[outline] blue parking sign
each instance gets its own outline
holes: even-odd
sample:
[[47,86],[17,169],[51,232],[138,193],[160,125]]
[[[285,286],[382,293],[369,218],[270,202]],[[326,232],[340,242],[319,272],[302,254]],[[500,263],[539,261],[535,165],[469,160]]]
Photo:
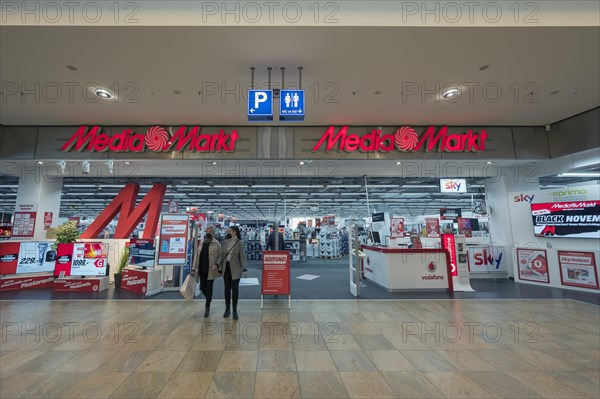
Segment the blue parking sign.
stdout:
[[248,90],[248,121],[273,121],[273,90]]
[[280,95],[280,120],[287,121],[303,121],[305,114],[304,90],[281,90]]

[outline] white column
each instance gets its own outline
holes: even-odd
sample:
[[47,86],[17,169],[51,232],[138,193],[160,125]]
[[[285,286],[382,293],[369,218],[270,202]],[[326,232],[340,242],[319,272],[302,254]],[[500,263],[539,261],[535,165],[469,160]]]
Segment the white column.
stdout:
[[30,204],[37,207],[37,212],[33,239],[38,240],[46,239],[46,231],[44,228],[44,216],[46,212],[52,212],[52,222],[51,227],[57,227],[63,183],[63,178],[55,176],[46,176],[38,174],[32,175],[23,174],[19,181],[15,211],[19,211],[21,205],[26,205]]

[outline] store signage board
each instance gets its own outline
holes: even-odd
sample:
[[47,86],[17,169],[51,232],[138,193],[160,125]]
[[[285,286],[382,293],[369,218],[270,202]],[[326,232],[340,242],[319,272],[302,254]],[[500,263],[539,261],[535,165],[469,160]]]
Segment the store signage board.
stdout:
[[478,273],[485,272],[507,272],[507,262],[502,260],[504,259],[503,247],[497,246],[485,245],[483,246],[469,246],[468,251],[468,257],[469,271]]
[[52,272],[55,266],[56,252],[51,248],[52,242],[16,242],[10,241],[8,242],[0,242],[0,274],[4,275],[9,274],[20,274],[44,272]]
[[290,282],[290,251],[265,251],[263,255],[262,280],[261,295],[291,295]]
[[273,121],[273,90],[248,90],[248,121]]
[[558,251],[558,256],[561,278],[561,284],[567,286],[572,286],[599,290],[598,278],[594,252]]
[[189,215],[185,214],[163,214],[160,226],[159,251],[157,264],[162,265],[185,265],[187,256],[189,219]]
[[344,126],[336,133],[335,126],[330,126],[314,146],[311,152],[316,152],[320,150],[330,151],[351,152],[359,151],[364,152],[390,152],[394,151],[407,152],[430,151],[449,152],[480,152],[485,150],[485,143],[488,136],[484,129],[477,133],[471,129],[466,132],[450,132],[448,127],[444,126],[437,130],[434,126],[429,126],[420,136],[413,127],[405,126],[401,127],[393,134],[382,134],[381,129],[374,129],[369,133],[362,136],[355,134],[347,134],[348,126]]
[[31,212],[14,212],[14,220],[12,228],[12,237],[33,237],[34,235],[37,213],[38,212],[33,211]]
[[155,267],[155,259],[156,249],[154,243],[154,239],[130,239],[129,252],[130,257],[128,263],[133,266],[150,267]]
[[305,116],[304,90],[281,90],[280,95],[280,112],[279,119],[282,121],[303,121]]
[[443,220],[455,220],[460,217],[462,216],[462,210],[459,208],[441,208],[440,211],[440,219]]
[[102,132],[100,126],[94,126],[89,129],[85,126],[80,126],[67,142],[61,147],[61,151],[66,152],[72,151],[87,152],[101,152],[110,151],[115,152],[138,153],[149,151],[154,152],[175,152],[188,151],[204,153],[234,152],[239,135],[234,128],[230,133],[220,129],[219,133],[202,133],[200,126],[194,126],[190,128],[183,126],[179,127],[172,136],[167,129],[161,126],[155,126],[148,128],[144,134],[128,129],[123,129],[121,133],[110,136]]
[[451,273],[452,277],[458,277],[457,262],[457,252],[455,242],[455,238],[453,234],[442,234],[442,248],[448,251],[449,255],[449,259],[451,267]]
[[572,238],[600,238],[600,201],[574,201],[570,202],[531,203],[531,211],[535,237],[541,237]]
[[467,193],[467,185],[465,179],[440,179],[440,191],[443,193]]

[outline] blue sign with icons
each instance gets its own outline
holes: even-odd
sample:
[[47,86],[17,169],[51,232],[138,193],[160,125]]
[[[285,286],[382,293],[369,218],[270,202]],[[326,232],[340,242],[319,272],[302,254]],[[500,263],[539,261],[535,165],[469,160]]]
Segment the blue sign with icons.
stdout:
[[273,90],[248,90],[248,121],[273,121]]
[[281,90],[280,95],[280,120],[285,121],[304,121],[305,112],[304,90]]

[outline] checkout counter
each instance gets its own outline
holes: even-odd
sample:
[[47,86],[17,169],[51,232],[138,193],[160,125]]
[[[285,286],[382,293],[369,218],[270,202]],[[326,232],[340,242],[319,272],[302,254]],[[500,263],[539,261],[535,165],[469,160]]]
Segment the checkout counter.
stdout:
[[361,250],[365,256],[362,260],[363,264],[364,277],[373,283],[391,292],[406,290],[448,290],[453,293],[453,283],[451,275],[451,267],[447,250],[439,248],[417,249],[409,249],[389,247],[362,245]]

